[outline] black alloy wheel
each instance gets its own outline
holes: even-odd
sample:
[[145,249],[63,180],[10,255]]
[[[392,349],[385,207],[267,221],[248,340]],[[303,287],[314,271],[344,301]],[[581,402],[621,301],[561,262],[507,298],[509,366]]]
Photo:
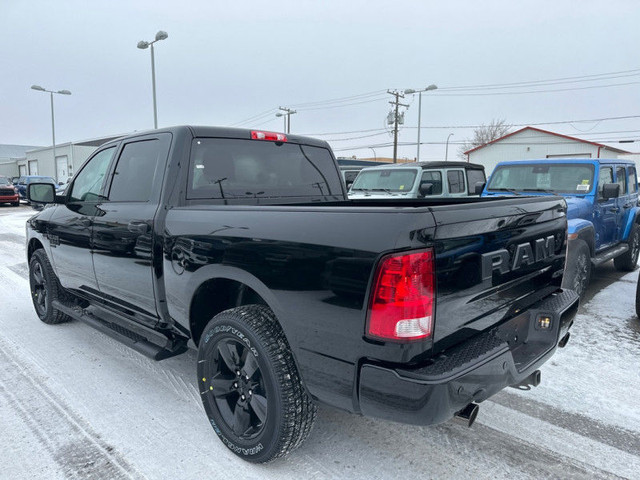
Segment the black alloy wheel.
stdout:
[[268,395],[265,388],[263,375],[257,360],[249,348],[233,337],[227,337],[219,340],[215,346],[215,357],[204,370],[205,378],[209,378],[210,397],[215,403],[224,421],[239,439],[248,440],[255,438],[264,428],[268,406]]
[[43,268],[40,262],[35,262],[33,267],[30,271],[30,278],[31,294],[34,306],[39,317],[41,318],[45,316],[50,304],[50,298],[48,294],[48,288],[47,281],[44,274]]

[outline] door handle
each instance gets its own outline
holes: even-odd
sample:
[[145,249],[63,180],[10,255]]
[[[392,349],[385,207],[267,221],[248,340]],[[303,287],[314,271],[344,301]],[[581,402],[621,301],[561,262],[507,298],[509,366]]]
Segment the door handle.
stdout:
[[616,207],[612,208],[610,208],[610,211],[616,213],[620,211],[620,209]]
[[141,221],[130,221],[127,226],[128,231],[134,233],[140,234],[144,234],[148,232],[150,226],[146,223]]
[[628,203],[624,205],[625,210],[626,208],[630,208],[634,205],[632,203]]

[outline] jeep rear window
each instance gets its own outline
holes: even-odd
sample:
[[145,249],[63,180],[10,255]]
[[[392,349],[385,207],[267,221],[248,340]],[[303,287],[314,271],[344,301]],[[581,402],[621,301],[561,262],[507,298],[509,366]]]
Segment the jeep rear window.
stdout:
[[508,190],[572,194],[585,194],[590,192],[593,186],[594,168],[593,164],[546,164],[501,165],[497,167],[492,174],[487,190]]
[[383,191],[404,192],[412,190],[416,177],[417,169],[393,169],[386,169],[364,170],[361,171],[351,187],[351,191]]
[[314,197],[318,200],[332,200],[341,199],[343,194],[341,180],[333,159],[328,149],[319,147],[290,143],[236,139],[206,138],[195,138],[192,144],[188,184],[188,199],[278,198],[285,197]]

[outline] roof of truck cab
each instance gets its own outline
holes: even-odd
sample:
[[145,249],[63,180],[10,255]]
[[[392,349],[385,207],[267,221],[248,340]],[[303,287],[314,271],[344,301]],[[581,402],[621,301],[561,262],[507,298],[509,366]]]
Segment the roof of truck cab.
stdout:
[[[239,128],[212,126],[202,126],[181,125],[151,130],[139,131],[118,138],[106,143],[106,145],[132,138],[166,132],[171,133],[183,132],[188,129],[194,137],[209,137],[226,138],[251,139],[251,132],[256,131],[272,133],[281,133],[268,130],[253,128]],[[286,133],[282,133],[287,137],[287,143],[291,143],[302,144],[327,148],[329,145],[326,141],[310,137]]]
[[482,165],[472,163],[457,161],[423,161],[421,162],[412,162],[391,164],[387,164],[376,166],[367,167],[367,170],[372,169],[385,168],[405,168],[409,167],[416,168],[416,167],[424,169],[431,168],[462,168],[484,170],[484,166]]

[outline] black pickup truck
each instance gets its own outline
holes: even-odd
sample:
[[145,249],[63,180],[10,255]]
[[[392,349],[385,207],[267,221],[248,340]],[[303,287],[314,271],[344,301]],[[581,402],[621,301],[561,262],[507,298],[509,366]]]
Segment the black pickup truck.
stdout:
[[265,462],[285,454],[301,444],[312,428],[318,402],[367,416],[420,425],[437,424],[458,416],[472,423],[481,402],[509,385],[527,389],[541,381],[539,368],[567,339],[579,302],[575,292],[561,289],[567,244],[566,201],[558,197],[348,200],[335,158],[326,142],[294,135],[238,129],[184,126],[131,135],[102,145],[75,175],[64,196],[56,196],[52,185],[30,184],[30,200],[49,204],[26,223],[31,295],[38,317],[48,325],[78,318],[157,360],[182,353],[190,347],[198,350],[197,383],[209,421],[224,444],[239,456],[252,462]]

